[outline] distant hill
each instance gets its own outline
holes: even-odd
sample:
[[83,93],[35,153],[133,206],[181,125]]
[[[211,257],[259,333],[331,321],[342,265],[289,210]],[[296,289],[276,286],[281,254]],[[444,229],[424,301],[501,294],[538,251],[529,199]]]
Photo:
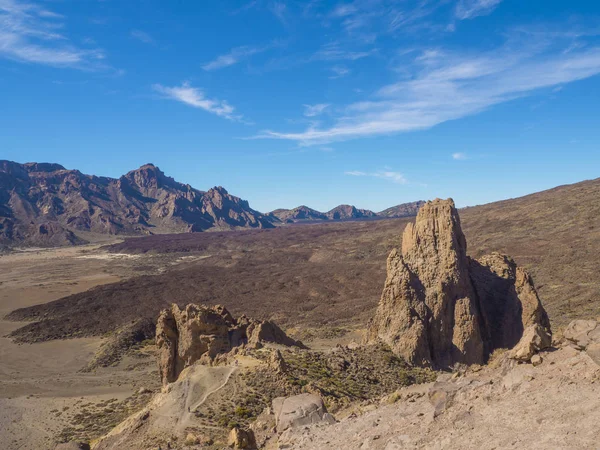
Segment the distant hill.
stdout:
[[407,217],[411,217],[416,216],[419,210],[426,202],[421,200],[416,202],[406,203],[391,207],[384,210],[376,214],[378,217],[397,218]]
[[122,234],[126,235],[202,231],[210,229],[261,228],[273,228],[273,220],[250,208],[248,202],[229,194],[223,187],[216,187],[204,192],[178,182],[167,176],[156,166],[147,164],[116,179],[84,174],[77,170],[68,170],[59,164],[41,163],[21,164],[9,161],[0,161],[0,244],[51,246],[84,243],[83,239],[77,236],[78,231],[117,235]]
[[331,220],[345,220],[350,219],[369,218],[376,217],[376,214],[372,211],[364,209],[358,209],[351,205],[340,205],[335,208],[331,210],[326,213],[327,218]]
[[284,223],[289,223],[313,221],[323,221],[328,220],[332,221],[341,220],[364,219],[375,218],[394,218],[411,217],[416,216],[419,209],[425,202],[423,201],[418,201],[399,205],[389,208],[379,213],[376,213],[370,210],[357,208],[351,205],[340,205],[327,212],[321,212],[303,205],[292,209],[278,209],[268,213],[268,216],[273,217]]
[[292,209],[279,209],[272,211],[267,215],[273,217],[284,223],[291,223],[299,221],[303,221],[326,220],[328,219],[325,214],[303,205]]

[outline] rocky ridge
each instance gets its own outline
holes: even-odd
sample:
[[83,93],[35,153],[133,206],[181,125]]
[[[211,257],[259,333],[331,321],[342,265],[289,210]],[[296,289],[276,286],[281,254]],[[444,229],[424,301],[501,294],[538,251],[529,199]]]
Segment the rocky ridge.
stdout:
[[514,347],[523,335],[523,331],[529,326],[538,325],[550,334],[550,324],[546,313],[542,306],[530,276],[524,269],[517,267],[511,258],[497,253],[474,260],[467,256],[467,243],[461,228],[460,218],[452,200],[437,200],[423,205],[414,224],[408,224],[403,234],[401,251],[395,249],[390,253],[387,263],[387,278],[379,306],[369,327],[368,341],[382,340],[390,346],[394,352],[412,364],[448,368],[456,363],[483,364],[494,349]]
[[230,194],[222,187],[215,187],[205,192],[178,182],[167,176],[157,167],[152,164],[147,164],[116,179],[83,174],[77,170],[69,170],[57,164],[41,163],[20,164],[9,161],[0,161],[0,244],[51,246],[80,244],[86,242],[75,233],[82,232],[117,235],[139,235],[156,233],[202,231],[213,229],[222,230],[240,228],[273,228],[272,220],[250,208],[248,202]]
[[406,217],[415,217],[420,209],[426,202],[422,200],[414,202],[406,203],[394,206],[386,209],[377,213],[377,217],[397,218]]
[[292,209],[277,209],[268,213],[268,216],[284,223],[289,223],[319,221],[353,220],[358,219],[389,218],[415,217],[419,209],[426,202],[422,201],[418,201],[395,206],[378,213],[365,209],[359,209],[352,205],[348,205],[342,204],[326,212],[321,212],[303,205]]

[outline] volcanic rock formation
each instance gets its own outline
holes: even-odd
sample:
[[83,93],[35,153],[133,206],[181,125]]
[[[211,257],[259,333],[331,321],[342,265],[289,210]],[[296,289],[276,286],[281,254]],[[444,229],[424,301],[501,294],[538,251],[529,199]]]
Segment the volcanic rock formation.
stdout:
[[511,348],[518,343],[526,327],[537,324],[549,332],[550,326],[547,315],[540,302],[530,276],[507,256],[495,254],[474,260],[467,256],[467,243],[461,228],[459,216],[451,199],[445,201],[437,199],[422,206],[415,223],[407,226],[403,235],[401,251],[394,249],[388,257],[386,282],[378,309],[369,326],[368,339],[372,341],[380,339],[390,345],[394,352],[412,364],[445,368],[457,363],[473,364],[485,362],[489,354],[496,348]]
[[243,316],[236,320],[223,306],[208,307],[203,305],[188,304],[185,308],[181,309],[174,303],[170,309],[164,309],[159,316],[156,328],[156,344],[158,348],[158,362],[163,385],[176,381],[183,369],[198,361],[207,364],[212,363],[217,356],[228,353],[234,348],[246,345],[256,349],[266,343],[271,343],[289,346],[302,346],[302,344],[291,339],[275,324],[269,321],[257,321]]

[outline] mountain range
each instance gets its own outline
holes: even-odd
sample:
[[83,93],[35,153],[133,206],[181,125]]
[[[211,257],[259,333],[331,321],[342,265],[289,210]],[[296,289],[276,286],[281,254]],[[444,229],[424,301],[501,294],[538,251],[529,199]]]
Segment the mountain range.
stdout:
[[94,234],[123,235],[140,235],[254,228],[272,228],[281,224],[306,221],[340,220],[415,216],[422,202],[400,205],[386,210],[379,214],[349,205],[341,205],[325,213],[303,206],[292,209],[280,209],[264,214],[251,208],[248,202],[230,194],[222,187],[214,187],[205,192],[186,184],[182,184],[167,176],[154,164],[146,164],[116,179],[84,174],[77,170],[69,170],[59,164],[47,163],[19,163],[4,160],[0,162],[0,245],[58,246],[82,244]]

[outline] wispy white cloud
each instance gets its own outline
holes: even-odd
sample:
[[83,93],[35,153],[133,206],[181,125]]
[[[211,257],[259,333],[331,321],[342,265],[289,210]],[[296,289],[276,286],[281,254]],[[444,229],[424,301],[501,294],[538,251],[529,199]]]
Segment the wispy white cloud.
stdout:
[[374,42],[380,35],[395,34],[402,32],[411,32],[436,28],[428,18],[440,7],[444,5],[447,1],[439,1],[417,0],[413,1],[399,0],[354,0],[352,1],[338,4],[325,16],[330,20],[338,23],[345,32],[355,40],[366,42]]
[[259,3],[258,0],[252,0],[231,12],[232,15],[236,15],[245,12],[254,8],[257,7],[258,3]]
[[360,51],[350,50],[338,42],[332,42],[323,46],[313,55],[312,60],[333,61],[340,61],[344,60],[355,61],[372,55],[377,52],[377,49],[362,50]]
[[462,152],[457,152],[452,154],[452,159],[457,160],[464,160],[468,159],[468,157],[466,153]]
[[58,67],[71,67],[90,70],[107,67],[100,62],[106,57],[100,49],[91,50],[79,48],[72,44],[66,36],[60,32],[64,27],[64,16],[48,10],[36,3],[24,2],[20,0],[0,0],[0,56],[21,62],[34,63]]
[[346,17],[350,15],[352,15],[358,12],[358,9],[356,5],[352,4],[342,4],[337,6],[336,6],[332,12],[331,12],[330,16],[333,17],[339,18],[340,17]]
[[333,79],[342,78],[350,73],[350,69],[344,66],[337,65],[330,68],[330,69],[333,74],[328,78]]
[[304,114],[304,116],[309,117],[313,117],[317,116],[321,114],[331,105],[323,103],[322,103],[320,104],[309,105],[307,104],[303,105],[305,109]]
[[352,171],[346,171],[345,175],[360,177],[373,177],[382,179],[398,184],[407,184],[409,183],[403,174],[394,171],[388,170],[381,171],[374,172]]
[[234,48],[227,53],[219,56],[215,59],[203,65],[202,68],[207,71],[211,71],[220,69],[234,65],[248,58],[253,55],[263,52],[270,49],[275,46],[282,45],[278,42],[275,42],[266,46],[260,47],[246,46],[242,46]]
[[131,30],[131,36],[141,42],[148,44],[154,43],[154,39],[147,33],[141,30]]
[[504,46],[487,52],[468,52],[461,54],[435,49],[417,56],[411,56],[399,81],[382,87],[371,99],[335,108],[340,114],[329,127],[311,127],[299,132],[286,132],[267,130],[255,137],[298,141],[301,145],[321,145],[330,142],[377,135],[427,129],[444,122],[475,114],[495,105],[529,95],[543,88],[552,88],[600,74],[600,46],[588,46],[565,53],[566,42],[547,36],[537,39],[533,36],[523,34],[521,41],[513,39]]
[[269,9],[276,18],[285,25],[287,24],[286,16],[287,12],[287,7],[285,3],[280,1],[274,1],[269,5]]
[[459,0],[456,6],[455,13],[456,17],[461,20],[470,19],[481,16],[490,14],[503,0]]
[[200,89],[192,87],[188,82],[184,82],[181,86],[168,87],[160,84],[153,85],[153,89],[157,92],[161,94],[166,98],[173,100],[178,101],[193,107],[198,108],[225,118],[231,120],[240,120],[242,116],[238,115],[234,115],[234,108],[225,101],[206,98],[204,94]]

